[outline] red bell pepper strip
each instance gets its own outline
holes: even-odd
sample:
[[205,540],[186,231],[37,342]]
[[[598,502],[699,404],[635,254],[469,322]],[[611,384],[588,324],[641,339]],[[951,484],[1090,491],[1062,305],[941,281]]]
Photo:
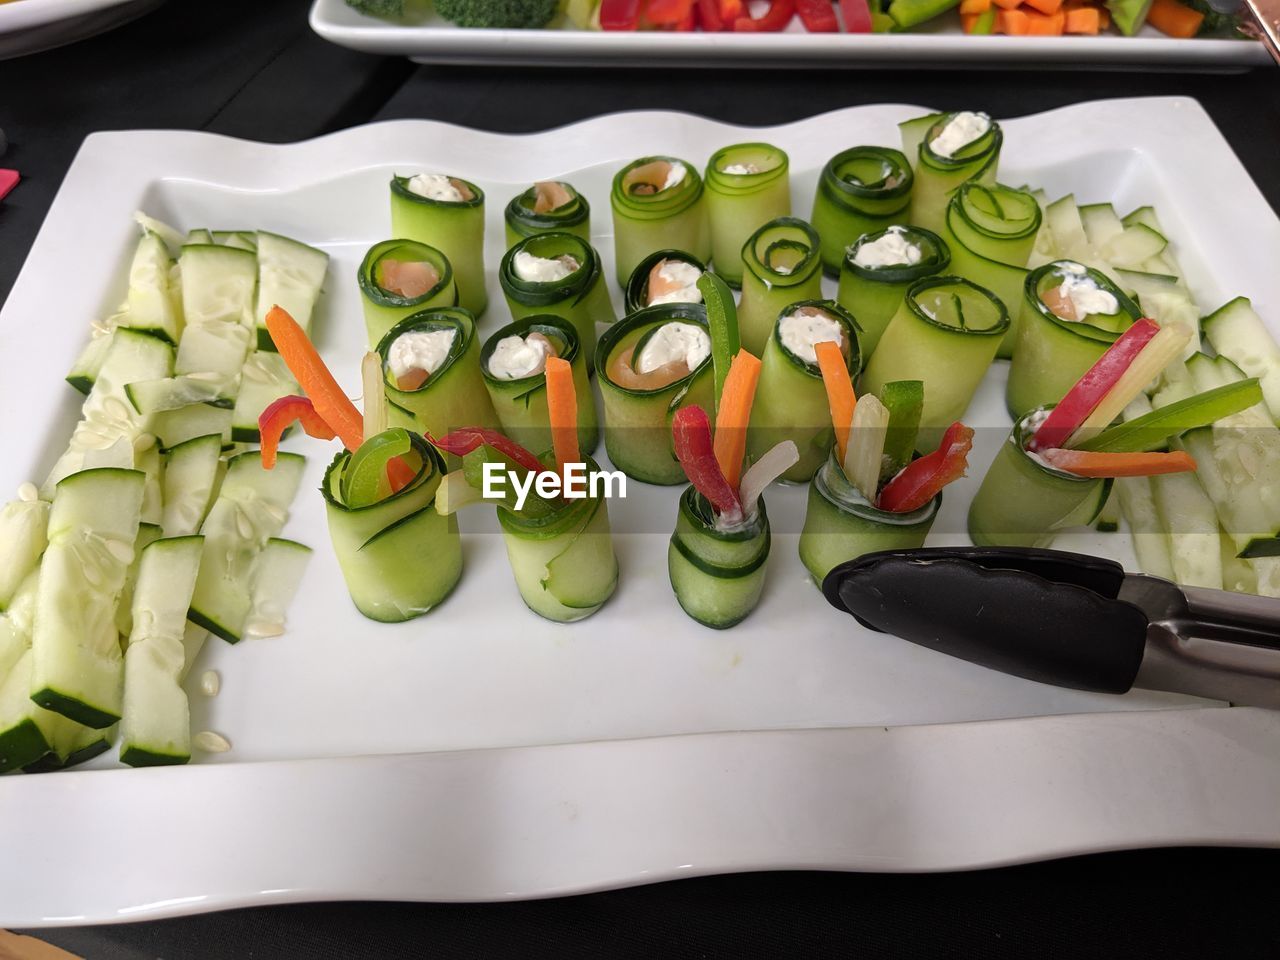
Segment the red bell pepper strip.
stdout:
[[1184,451],[1160,452],[1096,452],[1056,448],[1044,451],[1043,458],[1052,467],[1083,477],[1097,478],[1112,477],[1134,477],[1195,471],[1197,467],[1195,460]]
[[967,456],[972,446],[974,430],[957,421],[948,428],[938,448],[934,451],[913,461],[888,483],[881,492],[877,506],[886,512],[905,513],[916,510],[928,503],[948,484],[964,476],[967,466]]
[[719,32],[725,30],[726,24],[720,13],[720,0],[697,0],[697,10],[699,24],[702,30],[710,32]]
[[868,0],[839,0],[845,31],[852,33],[869,33],[873,31],[873,21]]
[[695,0],[648,0],[644,13],[645,20],[655,25],[675,27],[691,15]]
[[676,32],[692,32],[696,26],[697,20],[695,8],[691,6],[686,16],[673,27]]
[[764,15],[757,19],[749,16],[744,9],[744,13],[733,21],[733,28],[735,32],[778,32],[788,25],[795,15],[796,7],[796,0],[771,0],[771,5]]
[[835,14],[832,0],[796,0],[796,9],[805,28],[808,32],[839,32],[839,26]]
[[1142,349],[1159,332],[1159,327],[1153,320],[1143,318],[1137,321],[1123,333],[1074,385],[1054,408],[1032,437],[1029,447],[1033,450],[1044,450],[1061,447],[1075,431],[1088,417],[1129,367]]
[[641,0],[601,0],[600,13],[600,25],[602,30],[615,31],[634,31],[638,28],[641,8]]
[[547,469],[536,456],[498,431],[479,427],[468,427],[455,430],[440,438],[433,437],[429,434],[424,435],[428,442],[437,448],[460,457],[472,452],[483,444],[491,447],[509,458],[522,467],[535,473],[541,473]]
[[716,458],[710,421],[705,411],[700,406],[693,405],[677,409],[672,422],[673,444],[676,455],[691,483],[705,497],[717,514],[733,523],[741,517],[741,504],[737,493],[726,479]]
[[272,402],[259,416],[260,452],[264,469],[272,470],[276,462],[279,442],[285,430],[295,422],[299,422],[307,435],[317,439],[330,440],[335,439],[336,433],[316,411],[311,401],[305,397],[293,395],[283,397]]
[[730,25],[737,19],[747,14],[746,4],[745,0],[719,0],[719,6],[720,18],[726,25]]

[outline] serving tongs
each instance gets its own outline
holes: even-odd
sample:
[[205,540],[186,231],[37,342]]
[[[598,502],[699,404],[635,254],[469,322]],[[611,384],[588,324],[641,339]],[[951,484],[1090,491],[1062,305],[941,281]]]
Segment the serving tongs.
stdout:
[[1089,691],[1120,694],[1134,687],[1183,693],[1240,704],[1280,709],[1280,600],[1200,588],[1182,587],[1158,577],[1125,572],[1119,564],[1100,558],[1052,550],[946,547],[871,553],[835,567],[824,580],[823,591],[829,602],[870,628],[1005,673],[1048,684]]

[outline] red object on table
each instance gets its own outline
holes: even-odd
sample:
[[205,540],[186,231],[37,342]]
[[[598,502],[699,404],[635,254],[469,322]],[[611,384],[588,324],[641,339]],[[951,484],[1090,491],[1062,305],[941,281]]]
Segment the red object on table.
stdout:
[[725,30],[726,25],[720,14],[720,5],[719,0],[698,0],[696,8],[697,12],[698,23],[703,31],[718,32]]
[[483,444],[491,447],[509,458],[522,467],[535,473],[540,473],[547,469],[534,455],[525,448],[496,430],[479,427],[468,427],[455,430],[442,437],[437,438],[425,433],[426,440],[437,448],[460,457],[472,452]]
[[796,5],[798,14],[807,31],[812,32],[839,32],[839,26],[831,0],[797,0]]
[[641,4],[641,0],[602,0],[600,8],[600,24],[602,30],[617,31],[633,31],[638,28]]
[[708,416],[701,407],[694,405],[681,408],[674,414],[672,422],[673,448],[679,461],[692,485],[705,497],[717,514],[735,516],[741,514],[741,504],[737,493],[727,481],[715,456],[711,426]]
[[276,463],[278,444],[285,430],[295,422],[299,422],[308,436],[329,441],[335,438],[336,432],[316,411],[311,401],[307,397],[290,395],[280,398],[268,405],[259,417],[260,449],[261,460],[265,469],[272,469]]
[[974,430],[957,421],[949,427],[936,450],[913,461],[888,483],[881,492],[877,506],[883,511],[906,513],[916,510],[928,503],[948,484],[964,476],[967,465],[967,456],[972,446]]
[[778,32],[788,25],[795,15],[796,7],[796,0],[771,0],[771,5],[764,15],[757,19],[749,17],[744,10],[744,14],[733,21],[733,29],[737,32]]
[[0,169],[0,201],[20,182],[20,176],[18,171],[10,169]]
[[655,25],[679,28],[681,24],[692,17],[695,0],[648,0],[644,15],[647,21]]
[[873,29],[871,13],[867,0],[840,0],[840,6],[846,32],[857,33],[870,33]]

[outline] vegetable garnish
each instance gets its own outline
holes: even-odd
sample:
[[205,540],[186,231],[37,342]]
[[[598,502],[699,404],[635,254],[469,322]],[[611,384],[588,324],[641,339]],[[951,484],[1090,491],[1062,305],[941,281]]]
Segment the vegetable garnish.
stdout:
[[385,392],[385,384],[380,355],[371,351],[366,353],[362,360],[361,369],[364,400],[363,437],[374,437],[387,429],[387,414]]
[[1080,445],[1078,449],[1101,452],[1140,452],[1163,446],[1169,438],[1211,424],[1263,402],[1263,392],[1257,378],[1252,378],[1223,385],[1169,404],[1151,412],[1111,427]]
[[855,33],[871,33],[873,29],[873,18],[868,0],[840,0],[840,6],[846,32]]
[[260,447],[263,467],[269,470],[275,467],[279,442],[286,429],[297,421],[308,435],[316,439],[333,440],[336,435],[332,428],[315,410],[310,400],[301,396],[287,396],[278,399],[267,406],[259,418]]
[[714,452],[724,478],[731,488],[738,489],[746,448],[748,424],[761,369],[761,361],[746,350],[739,350],[734,357],[726,378],[716,417],[714,440]]
[[483,445],[490,446],[525,469],[535,473],[543,472],[546,468],[534,454],[496,430],[479,427],[467,427],[452,431],[448,435],[437,438],[425,433],[426,440],[439,449],[456,456],[462,457]]
[[842,464],[846,477],[871,504],[876,503],[890,412],[875,394],[867,394],[857,403],[851,423],[848,445]]
[[599,11],[599,20],[601,29],[611,31],[633,31],[638,28],[641,8],[641,0],[601,0]]
[[570,362],[558,357],[547,357],[545,369],[545,377],[549,418],[553,449],[556,463],[562,473],[567,465],[581,463],[582,459],[579,447],[577,400]]
[[1052,467],[1083,477],[1095,478],[1116,477],[1135,477],[1196,471],[1196,462],[1186,451],[1121,453],[1084,451],[1058,448],[1044,451],[1040,456]]
[[348,450],[355,451],[363,441],[363,417],[354,404],[341,389],[306,334],[289,313],[278,306],[273,306],[265,318],[267,329],[280,355],[312,404],[316,413],[329,425]]
[[703,298],[707,313],[708,325],[711,340],[716,406],[719,410],[720,399],[730,368],[741,347],[736,308],[732,292],[723,279],[705,270],[697,282],[697,287]]
[[838,460],[843,464],[847,451],[849,431],[856,408],[856,398],[842,351],[836,342],[825,341],[815,344],[815,350],[828,398],[835,435]]
[[923,411],[924,383],[918,380],[887,382],[882,389],[879,398],[890,413],[883,453],[881,478],[886,480],[893,477],[910,462],[915,451],[915,446]]
[[880,493],[877,508],[890,512],[907,513],[922,507],[935,497],[946,485],[964,476],[967,465],[967,456],[972,446],[974,430],[956,421],[948,428],[936,450],[913,461],[886,485]]
[[770,7],[760,18],[752,18],[746,10],[733,23],[733,31],[738,32],[779,32],[794,18],[796,10],[796,0],[770,0]]
[[727,481],[716,458],[710,423],[706,413],[700,406],[691,405],[677,409],[672,422],[673,444],[676,455],[691,483],[704,497],[724,522],[730,524],[740,522],[742,518],[741,504],[737,492]]
[[800,460],[798,448],[793,440],[784,440],[772,447],[748,468],[743,475],[739,488],[739,498],[744,517],[750,518],[755,515],[760,497],[765,488]]
[[796,7],[801,20],[806,30],[810,32],[839,32],[839,26],[831,0],[797,0]]
[[1143,318],[1137,321],[1116,340],[1068,392],[1054,408],[1032,437],[1029,447],[1032,451],[1062,446],[1089,416],[1118,381],[1144,347],[1155,337],[1160,328],[1153,320]]
[[[401,427],[374,434],[354,452],[342,477],[341,491],[343,502],[350,508],[357,509],[381,502],[395,491],[390,476],[393,461],[405,464],[401,457],[410,452],[412,445],[408,432]],[[409,481],[414,477],[410,471]]]

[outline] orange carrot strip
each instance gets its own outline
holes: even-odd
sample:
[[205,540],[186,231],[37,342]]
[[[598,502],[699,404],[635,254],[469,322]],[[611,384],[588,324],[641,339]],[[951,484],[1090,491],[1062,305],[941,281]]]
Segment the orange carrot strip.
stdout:
[[1026,35],[1028,32],[1029,16],[1021,10],[1003,9],[999,13],[997,19],[997,25],[1000,32],[1007,35],[1014,36]]
[[1147,18],[1148,22],[1169,36],[1177,38],[1192,38],[1198,33],[1204,19],[1204,14],[1183,5],[1175,0],[1153,0]]
[[977,15],[985,12],[992,6],[993,0],[961,0],[959,7],[959,11],[962,17],[969,15]]
[[553,449],[557,464],[562,471],[567,464],[582,462],[578,441],[577,402],[571,364],[562,358],[549,356],[545,369],[546,389]]
[[1057,13],[1063,4],[1064,0],[1023,0],[1026,6],[1046,15],[1051,15]]
[[1108,453],[1088,452],[1055,447],[1040,454],[1050,466],[1084,477],[1131,477],[1195,471],[1196,461],[1184,451],[1127,453]]
[[839,462],[843,463],[847,448],[849,433],[856,404],[856,398],[844,357],[839,345],[831,341],[815,343],[815,350],[826,390],[835,434]]
[[746,447],[748,424],[761,369],[761,361],[743,348],[735,355],[724,383],[716,416],[714,439],[714,453],[722,473],[733,490],[738,490]]
[[1093,7],[1078,7],[1067,11],[1064,28],[1066,33],[1095,35],[1099,33],[1101,28],[1101,19],[1098,9]]
[[288,312],[274,305],[266,316],[266,325],[277,350],[319,415],[334,431],[348,450],[355,451],[363,441],[363,416],[342,390],[305,333]]
[[1065,14],[1060,11],[1051,15],[1032,13],[1027,14],[1027,35],[1038,36],[1058,36],[1063,34],[1065,19]]
[[1021,6],[1022,0],[993,0],[994,4],[1004,10],[1011,10],[1016,9]]

